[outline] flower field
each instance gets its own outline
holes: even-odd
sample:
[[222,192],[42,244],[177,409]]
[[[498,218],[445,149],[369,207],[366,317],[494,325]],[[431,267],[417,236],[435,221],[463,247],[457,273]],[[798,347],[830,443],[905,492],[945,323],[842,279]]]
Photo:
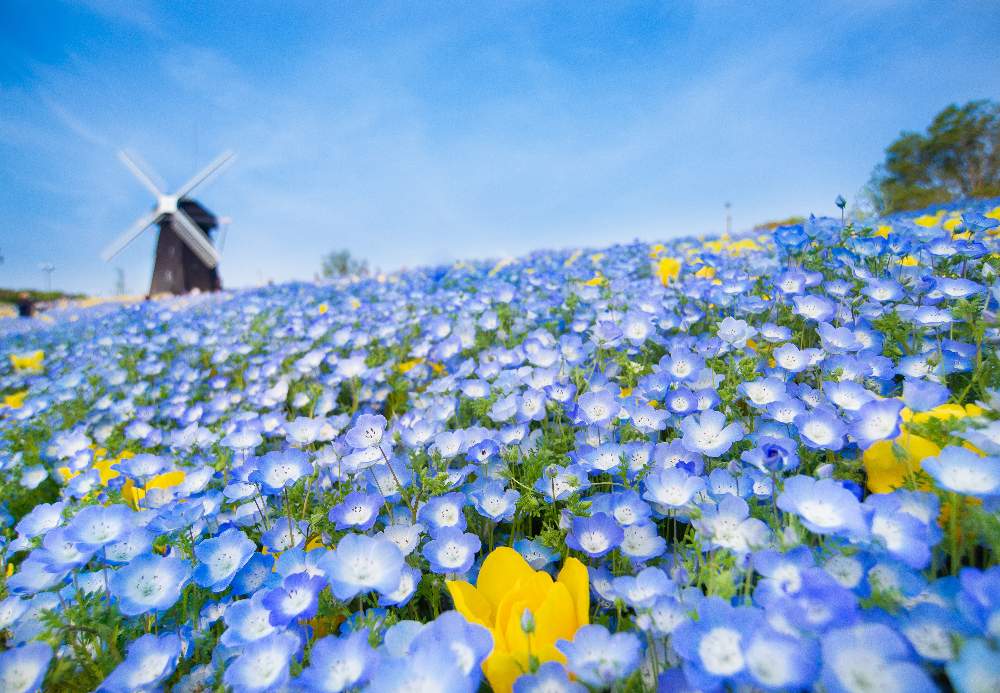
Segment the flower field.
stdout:
[[1000,321],[1000,200],[989,200],[892,217],[863,227],[825,219],[727,237],[537,253],[514,260],[466,263],[322,285],[297,284],[81,311],[34,329],[0,329],[0,644],[0,691],[111,691],[594,691],[1000,691]]

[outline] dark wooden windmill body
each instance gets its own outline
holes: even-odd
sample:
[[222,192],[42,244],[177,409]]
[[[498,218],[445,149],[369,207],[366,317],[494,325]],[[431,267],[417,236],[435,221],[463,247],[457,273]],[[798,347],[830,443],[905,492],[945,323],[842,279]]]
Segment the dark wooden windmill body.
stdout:
[[168,293],[181,294],[195,290],[214,291],[222,288],[218,270],[219,255],[212,242],[212,234],[218,226],[217,218],[202,205],[186,196],[198,185],[217,173],[235,157],[227,151],[172,194],[164,194],[131,158],[123,152],[119,156],[125,165],[158,199],[153,210],[139,219],[102,253],[105,260],[109,260],[120,252],[147,228],[155,224],[159,227],[150,294]]
[[[215,291],[221,289],[221,283],[217,267],[209,267],[195,254],[174,229],[174,222],[170,216],[164,216],[159,221],[159,234],[157,242],[153,272],[150,289],[150,294],[167,293],[180,294],[195,290],[206,291]],[[184,199],[178,203],[178,207],[193,221],[205,238],[211,241],[213,231],[219,226],[215,216],[196,201]]]

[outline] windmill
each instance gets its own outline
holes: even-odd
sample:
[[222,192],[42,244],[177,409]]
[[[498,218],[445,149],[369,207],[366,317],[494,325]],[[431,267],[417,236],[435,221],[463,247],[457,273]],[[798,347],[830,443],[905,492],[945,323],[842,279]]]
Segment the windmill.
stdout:
[[163,193],[148,175],[124,152],[119,152],[119,158],[126,167],[157,199],[153,210],[139,218],[117,239],[102,251],[102,258],[108,262],[125,248],[150,226],[157,224],[159,229],[153,273],[149,293],[185,293],[193,290],[212,291],[222,288],[217,269],[220,257],[211,241],[211,235],[219,223],[214,215],[189,196],[196,187],[217,174],[234,160],[236,154],[226,151],[171,194]]

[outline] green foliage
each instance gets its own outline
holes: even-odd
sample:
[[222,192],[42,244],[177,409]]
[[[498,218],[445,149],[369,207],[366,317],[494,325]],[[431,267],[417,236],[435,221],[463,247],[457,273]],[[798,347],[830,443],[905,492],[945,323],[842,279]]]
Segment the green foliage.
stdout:
[[360,275],[367,274],[368,270],[368,264],[366,260],[353,258],[348,250],[330,251],[323,257],[321,267],[321,273],[324,278],[333,278],[354,275]]
[[938,114],[924,133],[905,132],[887,148],[885,161],[875,169],[866,191],[875,210],[882,214],[915,209],[964,197],[986,197],[1000,195],[1000,104],[985,99],[960,105],[951,104]]

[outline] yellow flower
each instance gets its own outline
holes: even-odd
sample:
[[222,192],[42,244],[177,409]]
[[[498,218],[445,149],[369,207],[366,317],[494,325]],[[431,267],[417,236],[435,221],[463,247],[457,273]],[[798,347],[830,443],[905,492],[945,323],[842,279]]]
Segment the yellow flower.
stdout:
[[20,372],[30,372],[34,373],[41,372],[43,367],[44,351],[39,350],[20,354],[11,354],[9,358],[15,371]]
[[318,311],[320,315],[328,313],[329,307],[327,303],[321,303],[318,307]]
[[666,249],[664,245],[660,243],[658,243],[651,247],[649,254],[649,258],[655,258],[662,252]]
[[599,286],[605,284],[606,280],[603,275],[598,271],[592,278],[584,282],[584,286]]
[[577,248],[564,262],[564,267],[569,267],[574,264],[577,259],[581,256],[583,251]]
[[[932,441],[907,431],[906,423],[921,424],[934,419],[943,420],[980,415],[984,410],[973,404],[964,405],[946,403],[925,412],[914,413],[906,407],[901,413],[904,424],[901,428],[901,433],[894,441],[878,441],[866,450],[862,456],[867,475],[867,487],[874,493],[888,493],[903,486],[921,466],[922,460],[940,454],[941,448]],[[964,446],[981,455],[983,453],[967,442]]]
[[28,393],[28,390],[23,391],[4,396],[2,406],[13,409],[20,409],[23,405],[25,399]]
[[664,286],[668,286],[669,282],[678,278],[682,265],[680,261],[675,258],[669,257],[664,257],[659,260],[655,267],[655,271],[656,275]]
[[423,358],[417,358],[398,363],[396,367],[400,373],[407,373],[415,367],[423,362]]
[[712,267],[708,265],[704,265],[695,272],[695,277],[700,278],[714,278],[716,274],[716,270]]
[[943,218],[944,210],[940,210],[937,214],[933,215],[927,214],[917,217],[912,220],[915,224],[926,228],[930,228],[938,226]]
[[883,238],[887,238],[892,231],[892,227],[889,225],[880,225],[874,233],[874,236]]
[[134,486],[131,479],[127,480],[122,488],[122,495],[126,502],[135,510],[139,510],[139,503],[147,494],[150,490],[158,488],[165,489],[177,486],[184,482],[186,476],[184,472],[180,470],[175,470],[155,476],[146,483],[144,489],[140,489]]
[[[495,647],[484,665],[485,675],[495,693],[508,693],[519,676],[529,671],[532,657],[538,662],[557,661],[565,663],[565,658],[554,646],[559,639],[571,639],[578,628],[589,623],[589,578],[586,567],[574,557],[567,558],[555,582],[545,571],[534,571],[518,552],[508,547],[499,547],[484,560],[475,586],[463,581],[446,581],[447,586],[457,610],[468,620],[490,629]],[[530,611],[534,619],[534,631],[527,635],[521,625],[524,610]]]
[[932,441],[908,432],[904,428],[899,436],[893,441],[884,440],[874,443],[863,453],[863,461],[867,475],[867,485],[870,491],[877,494],[889,493],[898,488],[903,487],[907,479],[920,469],[922,460],[940,454],[940,448]]

